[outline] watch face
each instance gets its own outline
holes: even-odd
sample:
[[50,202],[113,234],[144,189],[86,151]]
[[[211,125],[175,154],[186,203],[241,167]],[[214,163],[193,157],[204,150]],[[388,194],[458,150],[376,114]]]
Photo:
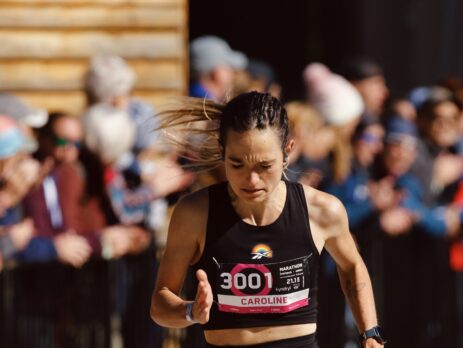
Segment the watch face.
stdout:
[[384,330],[380,327],[378,326],[374,328],[375,330],[375,335],[373,337],[378,343],[385,344],[386,342],[385,336],[384,334]]

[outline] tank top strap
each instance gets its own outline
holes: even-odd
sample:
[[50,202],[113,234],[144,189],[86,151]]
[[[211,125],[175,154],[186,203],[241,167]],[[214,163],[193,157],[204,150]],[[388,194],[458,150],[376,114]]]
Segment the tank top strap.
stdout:
[[292,202],[296,202],[296,209],[299,209],[303,215],[304,219],[304,221],[309,221],[308,207],[303,186],[299,183],[287,183],[287,186],[289,190],[288,194],[289,192],[288,198],[290,198]]
[[290,209],[292,209],[294,213],[298,214],[302,219],[308,233],[308,238],[311,246],[316,253],[319,254],[318,250],[314,241],[313,234],[310,225],[309,208],[304,189],[303,185],[299,183],[287,183],[288,191],[288,198],[292,203]]

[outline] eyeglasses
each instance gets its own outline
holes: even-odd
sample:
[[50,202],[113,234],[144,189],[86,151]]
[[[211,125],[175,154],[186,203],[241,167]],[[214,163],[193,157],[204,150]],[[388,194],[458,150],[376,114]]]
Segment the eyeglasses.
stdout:
[[75,147],[79,150],[82,146],[82,142],[80,141],[74,141],[66,138],[60,137],[55,135],[55,146],[61,147],[62,146],[66,146],[70,145]]
[[383,137],[382,136],[378,136],[368,133],[363,133],[360,137],[359,139],[364,142],[366,143],[373,144],[381,143],[383,141]]

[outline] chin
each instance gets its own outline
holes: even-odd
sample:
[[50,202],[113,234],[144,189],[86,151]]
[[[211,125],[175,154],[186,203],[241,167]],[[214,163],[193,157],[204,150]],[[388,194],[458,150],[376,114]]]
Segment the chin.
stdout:
[[258,194],[254,194],[256,195],[251,194],[241,193],[239,194],[239,198],[246,202],[253,203],[257,203],[265,201],[267,199],[267,195],[266,192],[261,192]]

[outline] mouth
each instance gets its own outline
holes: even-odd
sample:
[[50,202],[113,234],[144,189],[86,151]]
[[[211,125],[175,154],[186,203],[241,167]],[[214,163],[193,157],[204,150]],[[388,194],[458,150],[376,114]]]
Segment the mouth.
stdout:
[[242,188],[244,189],[240,189],[247,194],[253,195],[264,191],[263,189],[246,189]]

